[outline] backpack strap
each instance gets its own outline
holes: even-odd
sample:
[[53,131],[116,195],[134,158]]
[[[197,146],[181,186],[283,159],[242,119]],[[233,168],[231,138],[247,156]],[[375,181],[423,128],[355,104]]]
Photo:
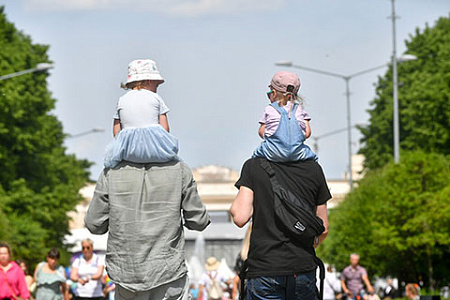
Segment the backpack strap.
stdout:
[[278,101],[274,101],[276,102],[273,102],[269,105],[271,106],[281,114],[285,113],[286,114],[287,114],[286,110],[282,107],[280,107]]
[[261,167],[266,171],[271,179],[276,176],[275,175],[275,174],[272,168],[267,160],[263,159],[261,159],[260,164],[261,162]]
[[[260,163],[261,167],[265,170],[268,175],[271,182],[272,188],[274,192],[288,193],[289,194],[293,195],[295,198],[300,199],[300,197],[290,191],[282,186],[277,179],[275,173],[268,160],[264,159],[260,159]],[[303,205],[312,211],[314,210],[314,206],[312,206],[306,201],[301,201]]]
[[[324,283],[325,275],[325,268],[323,263],[321,259],[317,257],[315,251],[314,252],[314,257],[319,268],[320,287],[319,292],[319,299],[322,300],[323,300]],[[334,287],[333,290],[334,292]]]
[[[272,188],[274,191],[278,189],[284,189],[279,183],[276,177],[272,167],[271,167],[269,162],[265,159],[260,159],[260,163],[262,168],[266,171],[270,179],[272,186]],[[319,298],[321,300],[323,299],[323,290],[325,275],[325,268],[323,263],[321,259],[317,257],[315,251],[314,252],[314,258],[319,268],[320,288],[318,292]]]

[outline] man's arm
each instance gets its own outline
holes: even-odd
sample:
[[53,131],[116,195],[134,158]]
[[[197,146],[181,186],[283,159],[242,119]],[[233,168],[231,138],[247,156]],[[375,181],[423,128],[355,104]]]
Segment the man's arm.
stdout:
[[367,288],[367,289],[369,293],[374,293],[374,289],[371,284],[368,278],[368,275],[366,274],[362,276],[362,279]]
[[327,237],[329,230],[329,226],[327,212],[327,205],[325,202],[325,204],[317,206],[316,215],[321,219],[322,219],[325,230],[319,237],[318,242],[313,245],[316,247]]
[[254,194],[251,189],[244,186],[241,186],[239,190],[238,194],[232,204],[230,210],[231,216],[232,214],[233,221],[238,227],[242,227],[249,221],[253,214],[253,202]]
[[345,283],[345,278],[342,277],[341,279],[341,283],[342,291],[350,297],[348,298],[352,298],[353,297],[353,293],[348,289]]
[[181,207],[183,211],[184,226],[192,230],[201,231],[205,229],[210,223],[210,218],[203,203],[202,203],[198,194],[197,185],[193,177],[191,169],[185,163],[181,163],[182,171],[182,200]]
[[91,202],[84,220],[86,228],[93,234],[103,234],[108,231],[109,223],[109,205],[108,186],[108,182],[106,177],[105,170],[103,170],[98,181],[95,189],[93,198]]

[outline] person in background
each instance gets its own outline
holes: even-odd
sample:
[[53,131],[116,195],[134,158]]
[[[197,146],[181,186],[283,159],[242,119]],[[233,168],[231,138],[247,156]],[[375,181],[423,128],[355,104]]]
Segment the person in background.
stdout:
[[414,300],[418,300],[420,299],[419,292],[415,284],[409,283],[411,284],[407,284],[405,288],[405,296],[409,299]]
[[82,250],[82,255],[73,262],[70,278],[72,281],[78,283],[75,292],[75,300],[86,300],[91,299],[98,300],[102,300],[103,294],[101,279],[104,269],[104,263],[93,251],[93,241],[89,239],[86,239],[81,242]]
[[212,299],[222,299],[224,292],[222,284],[226,281],[218,271],[220,263],[215,257],[211,257],[207,259],[205,266],[206,272],[201,275],[199,282],[199,290],[197,299],[201,300]]
[[54,248],[47,253],[46,258],[46,262],[42,262],[38,264],[35,270],[34,277],[36,284],[36,300],[68,300],[69,298],[68,289],[66,284],[66,280],[65,271],[63,267],[58,264],[60,256],[58,249]]
[[241,298],[240,295],[242,293],[241,286],[240,273],[245,271],[246,262],[248,255],[250,240],[251,230],[252,226],[251,222],[250,222],[243,240],[240,253],[239,253],[235,263],[234,270],[236,274],[232,282],[232,286],[231,299],[234,300]]
[[324,284],[324,288],[323,299],[326,300],[338,300],[342,298],[341,289],[341,285],[339,280],[333,272],[332,266],[328,264],[327,269],[327,271],[325,275]]
[[103,295],[105,299],[106,300],[114,300],[115,298],[115,285],[111,280],[107,274],[105,269],[102,279],[102,283],[104,286],[103,291]]
[[10,246],[6,243],[0,243],[0,299],[6,300],[11,299],[11,300],[18,299],[30,299],[30,293],[27,287],[25,279],[25,274],[17,263],[11,260],[12,255]]
[[390,278],[388,278],[387,281],[387,285],[385,289],[384,290],[384,300],[389,300],[396,297],[396,293],[397,291],[393,285],[393,280]]
[[348,299],[354,299],[361,298],[366,300],[368,297],[364,290],[364,283],[370,295],[374,293],[374,289],[371,284],[368,278],[367,271],[363,267],[359,265],[360,256],[356,253],[350,254],[350,266],[346,267],[343,271],[341,275],[341,284],[343,292],[347,294]]
[[16,263],[20,266],[23,271],[25,275],[25,279],[28,289],[29,290],[31,295],[30,299],[34,299],[33,295],[36,289],[36,284],[34,280],[33,276],[29,275],[29,272],[28,267],[25,261],[21,260],[16,260]]

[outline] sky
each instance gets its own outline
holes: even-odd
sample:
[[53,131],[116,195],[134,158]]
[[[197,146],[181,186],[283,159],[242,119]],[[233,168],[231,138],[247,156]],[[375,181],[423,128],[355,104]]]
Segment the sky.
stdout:
[[[57,102],[53,112],[62,123],[66,133],[75,136],[65,141],[67,152],[94,163],[90,170],[92,179],[96,180],[102,169],[104,149],[112,139],[112,121],[118,98],[126,92],[120,88],[120,83],[126,80],[128,63],[134,59],[149,58],[155,60],[166,82],[157,89],[170,109],[168,116],[172,134],[179,138],[181,158],[193,168],[214,164],[231,168],[238,171],[261,141],[257,133],[259,119],[268,101],[266,94],[270,80],[275,72],[283,70],[297,73],[301,80],[300,94],[304,100],[304,107],[311,117],[312,136],[317,137],[319,161],[328,179],[343,179],[348,166],[348,142],[346,130],[323,137],[327,134],[347,127],[347,110],[345,94],[345,83],[343,79],[289,67],[279,67],[274,64],[280,61],[291,61],[297,65],[339,74],[346,76],[388,63],[393,52],[391,12],[392,4],[389,0],[112,0],[0,0],[9,21],[26,34],[31,36],[34,43],[51,45],[48,53],[54,66],[48,79],[48,86]],[[395,0],[395,10],[399,18],[396,23],[397,54],[402,55],[406,50],[405,43],[417,28],[423,29],[428,23],[431,27],[440,16],[449,17],[450,5],[449,0]],[[378,76],[384,76],[388,68],[384,68],[350,79],[351,104],[350,108],[351,124],[367,124]],[[361,135],[357,129],[352,129],[352,154],[358,153]],[[104,131],[77,136],[96,128]],[[313,147],[313,137],[306,142]]]

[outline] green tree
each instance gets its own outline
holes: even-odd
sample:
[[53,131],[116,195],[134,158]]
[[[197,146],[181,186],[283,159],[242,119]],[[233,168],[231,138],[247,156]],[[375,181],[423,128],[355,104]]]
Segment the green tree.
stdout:
[[[426,27],[422,32],[417,28],[414,36],[410,35],[410,40],[406,41],[407,53],[417,56],[417,60],[398,64],[400,135],[400,149],[405,150],[414,150],[421,149],[427,151],[446,154],[450,154],[450,19],[442,17],[436,23],[434,27]],[[369,110],[370,118],[369,124],[365,127],[359,127],[363,136],[361,140],[364,146],[360,149],[360,153],[365,155],[365,166],[371,169],[381,167],[393,158],[393,89],[392,68],[389,68],[385,76],[379,78],[376,89],[376,97],[370,104],[374,107]]]
[[[68,155],[63,144],[65,136],[61,123],[51,112],[54,108],[56,100],[52,98],[47,86],[47,72],[37,72],[0,81],[0,166],[0,222],[0,240],[7,240],[12,246],[16,257],[27,260],[32,264],[43,259],[48,248],[55,247],[64,249],[63,238],[68,232],[68,223],[67,212],[73,210],[81,198],[78,191],[88,181],[90,161],[79,160],[73,155]],[[47,45],[33,44],[31,38],[18,30],[7,20],[3,7],[0,7],[0,74],[8,74],[36,67],[37,63],[49,62]]]
[[383,168],[372,170],[359,182],[358,186],[336,209],[331,211],[329,216],[330,228],[329,238],[325,241],[320,253],[327,261],[336,265],[338,269],[343,269],[348,263],[349,254],[356,252],[361,255],[361,264],[365,266],[372,275],[386,276],[391,275],[408,282],[417,282],[420,275],[430,286],[450,280],[450,261],[446,258],[450,256],[450,162],[449,156],[421,151],[404,153],[401,164],[390,163]]

